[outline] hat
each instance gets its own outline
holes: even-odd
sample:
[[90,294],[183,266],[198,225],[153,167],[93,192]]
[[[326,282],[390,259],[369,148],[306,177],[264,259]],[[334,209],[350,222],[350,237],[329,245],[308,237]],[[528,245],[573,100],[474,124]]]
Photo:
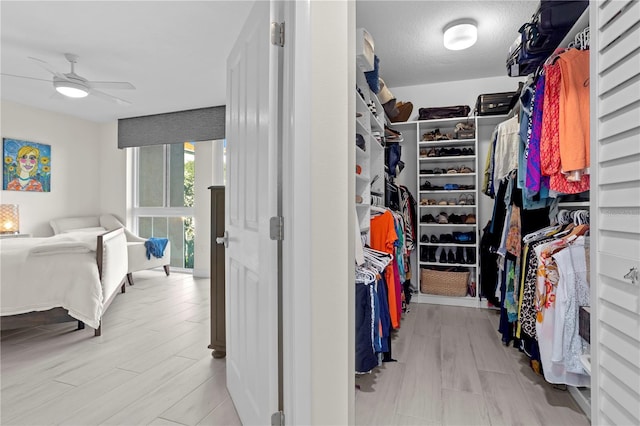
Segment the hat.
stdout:
[[379,82],[380,90],[378,93],[378,97],[380,101],[381,104],[385,104],[394,98],[392,94],[386,86],[384,82],[381,78],[379,78]]

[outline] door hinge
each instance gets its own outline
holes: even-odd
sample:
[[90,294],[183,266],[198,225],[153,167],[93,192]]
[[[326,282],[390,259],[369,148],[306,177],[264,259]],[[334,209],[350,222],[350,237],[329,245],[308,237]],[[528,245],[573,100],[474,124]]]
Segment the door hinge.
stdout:
[[284,238],[284,221],[282,216],[276,216],[270,218],[270,240],[282,241]]
[[271,44],[282,47],[284,44],[285,38],[284,40],[285,34],[285,24],[283,21],[282,23],[272,22],[271,25]]
[[279,411],[274,413],[273,412],[271,419],[271,426],[284,426],[285,424],[284,419],[284,415],[283,411]]

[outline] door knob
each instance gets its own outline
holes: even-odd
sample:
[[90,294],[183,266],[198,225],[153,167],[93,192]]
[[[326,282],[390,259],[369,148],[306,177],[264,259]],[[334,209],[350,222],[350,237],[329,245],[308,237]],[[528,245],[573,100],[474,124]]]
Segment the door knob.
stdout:
[[216,239],[216,243],[219,244],[224,245],[225,248],[227,248],[229,243],[228,232],[226,231],[224,231],[224,233],[222,237],[217,237]]
[[640,278],[640,274],[637,268],[633,266],[628,273],[624,275],[624,278],[627,279],[631,280],[632,284],[638,284],[638,282]]

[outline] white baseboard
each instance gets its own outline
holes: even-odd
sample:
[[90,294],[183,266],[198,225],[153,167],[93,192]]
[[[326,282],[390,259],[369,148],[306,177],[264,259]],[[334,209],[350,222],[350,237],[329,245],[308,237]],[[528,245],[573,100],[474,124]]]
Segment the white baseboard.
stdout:
[[210,278],[210,271],[206,269],[193,269],[193,273],[192,273],[195,278]]

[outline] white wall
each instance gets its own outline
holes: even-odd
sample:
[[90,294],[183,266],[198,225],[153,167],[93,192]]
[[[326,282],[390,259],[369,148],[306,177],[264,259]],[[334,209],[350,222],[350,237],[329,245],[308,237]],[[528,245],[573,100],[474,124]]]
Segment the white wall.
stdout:
[[468,105],[473,111],[476,100],[479,94],[513,91],[517,90],[519,81],[523,78],[516,78],[508,77],[505,69],[505,76],[492,77],[448,82],[390,88],[390,90],[397,101],[412,102],[414,107],[412,114],[409,120],[417,120],[419,107],[437,107],[457,105]]
[[1,129],[2,136],[51,145],[51,192],[43,193],[12,191],[2,191],[0,198],[1,203],[18,204],[20,208],[20,231],[35,236],[51,236],[53,232],[49,224],[49,219],[73,215],[89,215],[101,213],[101,200],[103,189],[101,183],[101,173],[104,163],[100,156],[101,133],[99,124],[2,100]]
[[210,191],[208,187],[213,185],[213,148],[214,142],[210,141],[194,142],[196,161],[195,165],[194,190],[194,220],[195,230],[194,253],[194,266],[193,275],[196,277],[210,277],[211,224]]
[[[20,231],[38,237],[53,235],[49,222],[53,218],[113,213],[130,224],[131,199],[130,158],[126,149],[117,149],[117,122],[107,123],[96,123],[3,100],[1,106],[1,136],[51,145],[51,166],[52,170],[51,193],[0,191],[0,203],[20,205]],[[199,142],[197,149],[203,152],[197,166],[200,172],[196,176],[196,195],[198,199],[196,207],[196,220],[200,225],[201,237],[196,240],[197,247],[194,262],[200,276],[209,276],[209,196],[207,187],[213,183],[211,142]]]

